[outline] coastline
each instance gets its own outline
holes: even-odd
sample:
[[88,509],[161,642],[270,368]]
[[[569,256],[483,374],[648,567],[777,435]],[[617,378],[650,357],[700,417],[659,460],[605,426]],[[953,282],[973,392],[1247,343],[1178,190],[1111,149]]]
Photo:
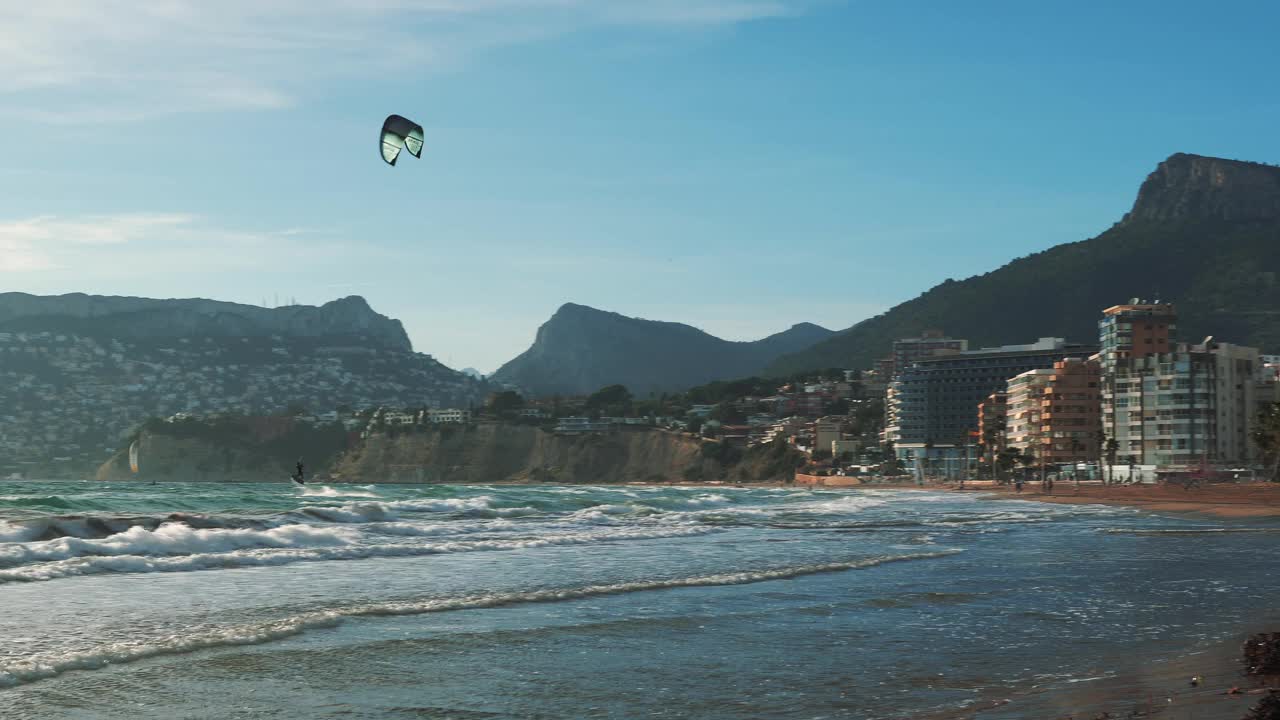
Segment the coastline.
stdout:
[[966,488],[948,487],[950,491],[991,493],[998,499],[1012,499],[1064,504],[1095,504],[1125,506],[1151,511],[1166,512],[1195,513],[1224,518],[1249,518],[1280,517],[1280,484],[1267,482],[1215,484],[1187,489],[1175,486],[1156,485],[1107,486],[1095,484],[1073,485],[1069,482],[1059,482],[1053,492],[1044,492],[1038,483],[1025,484],[1021,494],[1008,486],[966,484]]
[[[913,716],[927,720],[958,720],[964,718],[999,720],[1033,717],[1048,720],[1096,720],[1102,717],[1157,717],[1238,720],[1257,703],[1268,685],[1240,674],[1240,642],[1249,634],[1280,629],[1275,606],[1249,614],[1238,623],[1234,622],[1201,640],[1166,635],[1159,649],[1134,643],[1132,655],[1111,658],[1111,663],[1094,663],[1088,656],[1072,667],[1074,678],[1044,676],[998,684],[999,679],[983,681],[965,703]],[[1139,507],[1133,500],[1160,501],[1164,494],[1191,493],[1176,509],[1195,512],[1197,503],[1212,500],[1227,504],[1247,502],[1240,487],[1185,490],[1152,486],[1107,488],[1087,485],[1077,488],[1059,483],[1055,496],[1025,487],[1021,494],[985,483],[966,483],[965,490],[946,484],[922,485],[898,482],[868,483],[852,487],[810,487],[788,483],[685,482],[666,483],[638,482],[608,484],[613,487],[681,488],[696,491],[694,495],[737,487],[774,488],[803,491],[834,490],[910,490],[937,495],[954,492],[971,492],[980,512],[1000,514],[999,501],[1021,499],[1064,503],[1102,501]],[[536,488],[544,483],[509,482],[476,484]],[[1128,633],[1123,628],[1109,635],[1111,643],[1128,641]],[[1195,675],[1205,679],[1198,687],[1191,687],[1188,680]],[[1247,523],[1247,518],[1223,521],[1225,525]],[[1238,694],[1226,694],[1235,685],[1243,691]],[[848,512],[863,512],[856,502]],[[1264,484],[1262,492],[1280,491]],[[1265,496],[1264,505],[1280,493]],[[1251,543],[1251,536],[1235,536]],[[909,496],[902,505],[912,506]],[[1039,556],[1054,555],[1052,549]]]
[[[1191,718],[1198,720],[1241,720],[1268,692],[1275,692],[1280,678],[1273,676],[1250,676],[1244,672],[1243,645],[1248,636],[1277,625],[1274,617],[1261,619],[1222,638],[1193,645],[1178,654],[1148,659],[1139,667],[1059,686],[1011,688],[1004,697],[989,692],[965,709],[933,716],[937,720],[1011,720],[1028,717],[1027,712],[1033,710],[1046,720],[1082,720],[1156,717]],[[1190,683],[1193,677],[1200,678],[1197,686]]]
[[[1052,493],[1043,491],[1038,483],[1025,484],[1021,493],[1007,485],[998,485],[990,481],[969,481],[963,489],[954,484],[935,484],[860,482],[827,483],[767,481],[763,482],[742,482],[724,481],[696,482],[674,479],[666,482],[634,481],[606,483],[585,483],[589,485],[706,488],[768,488],[806,490],[901,490],[982,494],[995,501],[1020,500],[1064,504],[1097,504],[1128,507],[1157,512],[1194,513],[1223,518],[1255,518],[1280,517],[1280,483],[1258,482],[1231,484],[1217,484],[1191,489],[1159,485],[1106,486],[1094,483],[1075,486],[1069,482],[1059,482]],[[441,485],[540,486],[579,483],[551,483],[527,480],[503,480],[486,482],[410,483],[389,483],[350,478],[317,478],[307,484],[316,486],[333,485],[405,484],[426,486]],[[116,483],[153,482],[138,480],[115,480]],[[277,481],[261,480],[261,484],[277,484]]]
[[[1250,676],[1244,673],[1243,646],[1246,639],[1255,633],[1275,631],[1280,625],[1280,615],[1273,613],[1237,627],[1230,636],[1190,646],[1177,655],[1149,659],[1141,668],[1064,687],[1012,689],[1009,698],[985,698],[962,712],[944,717],[998,720],[1020,717],[1029,703],[1052,706],[1054,720],[1082,720],[1095,718],[1192,717],[1202,720],[1237,720],[1243,717],[1268,693],[1280,692],[1280,676]],[[995,501],[1022,500],[1060,504],[1097,504],[1130,507],[1146,511],[1196,514],[1229,520],[1244,520],[1280,517],[1280,484],[1264,482],[1212,485],[1187,489],[1176,486],[1147,485],[1113,486],[1087,484],[1077,487],[1067,482],[1058,483],[1053,493],[1043,491],[1038,483],[1025,484],[1021,494],[1009,487],[987,482],[945,487],[946,492],[978,492]],[[1202,678],[1198,686],[1191,686],[1190,677]]]

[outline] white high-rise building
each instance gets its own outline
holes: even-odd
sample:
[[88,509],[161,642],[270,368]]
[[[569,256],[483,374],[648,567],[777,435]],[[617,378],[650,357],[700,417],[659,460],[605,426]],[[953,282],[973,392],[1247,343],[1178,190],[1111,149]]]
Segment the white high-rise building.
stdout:
[[1255,421],[1257,403],[1255,398],[1259,350],[1207,339],[1199,345],[1173,344],[1171,337],[1175,315],[1172,305],[1135,303],[1108,308],[1100,325],[1103,375],[1102,428],[1107,437],[1117,442],[1117,462],[1147,465],[1193,467],[1203,463],[1234,464],[1251,461],[1254,451],[1249,435]]

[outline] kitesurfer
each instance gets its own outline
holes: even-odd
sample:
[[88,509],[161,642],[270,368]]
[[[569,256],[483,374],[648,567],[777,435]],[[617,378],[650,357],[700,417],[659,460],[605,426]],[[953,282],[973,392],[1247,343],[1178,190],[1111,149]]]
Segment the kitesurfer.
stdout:
[[299,458],[296,464],[296,471],[294,479],[299,482],[303,482],[304,476],[304,467],[303,462],[301,458]]
[[416,158],[421,157],[424,141],[424,132],[421,126],[399,115],[389,115],[384,122],[381,133],[381,149],[382,157],[388,165],[394,166],[402,148],[408,150],[410,154]]

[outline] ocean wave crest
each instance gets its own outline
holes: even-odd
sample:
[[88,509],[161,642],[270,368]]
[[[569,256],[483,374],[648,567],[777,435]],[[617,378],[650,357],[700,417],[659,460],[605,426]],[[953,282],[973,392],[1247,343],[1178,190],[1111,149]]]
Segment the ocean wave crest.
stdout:
[[[209,538],[204,546],[189,539],[170,544],[167,540],[147,537],[115,538],[92,545],[69,543],[51,548],[6,548],[12,554],[0,558],[8,567],[0,570],[0,582],[28,582],[107,573],[136,573],[179,572],[271,566],[305,562],[424,556],[449,553],[514,550],[554,546],[683,537],[716,532],[716,528],[618,528],[536,537],[462,539],[424,543],[355,544],[358,532],[350,529],[290,526],[258,534],[267,537],[229,536]],[[300,538],[312,540],[309,545]]]
[[842,562],[793,566],[771,569],[738,571],[693,577],[641,580],[621,583],[370,604],[308,612],[266,623],[227,627],[202,628],[184,635],[146,641],[132,641],[113,643],[89,650],[35,656],[0,666],[0,687],[10,687],[54,677],[73,670],[90,670],[166,655],[179,655],[208,649],[263,644],[298,635],[312,629],[336,627],[348,618],[401,616],[536,603],[567,601],[592,597],[679,588],[738,585],[874,567],[890,563],[941,558],[961,552],[958,548],[935,552],[872,557]]

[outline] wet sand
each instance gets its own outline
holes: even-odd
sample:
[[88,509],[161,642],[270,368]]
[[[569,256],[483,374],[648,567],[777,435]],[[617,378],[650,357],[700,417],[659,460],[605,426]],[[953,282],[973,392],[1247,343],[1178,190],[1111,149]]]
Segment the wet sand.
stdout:
[[[1124,718],[1193,718],[1197,720],[1240,720],[1273,688],[1277,687],[1277,677],[1249,677],[1243,672],[1242,653],[1243,642],[1256,628],[1217,643],[1190,649],[1184,654],[1166,660],[1154,660],[1140,671],[1081,682],[1070,688],[1014,691],[1008,700],[998,700],[951,717],[987,720],[1010,720],[1029,716],[1024,713],[1031,706],[1048,710],[1045,720],[1091,720],[1102,717],[1117,720]],[[1193,677],[1199,677],[1198,685],[1190,684]]]
[[[1146,671],[1137,675],[1103,679],[1076,689],[1054,692],[1053,704],[1060,708],[1061,718],[1094,718],[1108,710],[1112,717],[1193,717],[1202,720],[1242,718],[1270,688],[1276,688],[1280,679],[1247,677],[1242,670],[1242,645],[1248,634],[1273,629],[1280,623],[1259,617],[1259,623],[1222,642],[1194,650],[1166,662],[1152,663]],[[1242,519],[1280,516],[1280,484],[1264,482],[1217,484],[1188,488],[1163,485],[1111,486],[1057,482],[1052,493],[1044,492],[1038,482],[1025,485],[1021,494],[1006,486],[967,483],[965,491],[997,492],[999,498],[1070,504],[1099,504],[1128,506],[1150,511],[1194,513],[1223,518]],[[975,712],[972,717],[1007,718],[999,709]],[[1203,679],[1197,688],[1190,685],[1193,675]],[[1233,688],[1240,690],[1237,694],[1228,693]]]
[[1052,493],[1044,492],[1038,482],[1025,485],[1021,494],[1008,486],[967,483],[965,490],[996,492],[1003,498],[1069,504],[1097,504],[1129,506],[1152,511],[1184,512],[1197,513],[1226,518],[1280,517],[1280,483],[1259,482],[1222,484],[1213,484],[1185,489],[1178,486],[1156,485],[1106,486],[1098,484],[1083,484],[1077,487],[1068,481],[1056,483]]

